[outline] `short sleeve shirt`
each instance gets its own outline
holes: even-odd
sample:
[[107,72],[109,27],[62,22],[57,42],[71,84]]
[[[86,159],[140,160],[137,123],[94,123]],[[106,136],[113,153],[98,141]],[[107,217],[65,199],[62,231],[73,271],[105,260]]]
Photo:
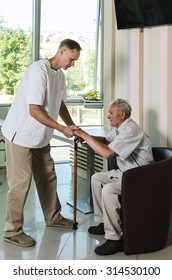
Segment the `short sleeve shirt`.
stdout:
[[18,90],[12,105],[2,127],[2,133],[8,140],[13,142],[24,147],[33,148],[39,148],[43,147],[47,145],[51,139],[53,135],[53,129],[46,126],[42,124],[30,115],[29,110],[29,104],[33,104],[40,105],[45,112],[53,119],[56,121],[58,116],[62,100],[65,100],[66,96],[66,92],[65,79],[64,74],[61,69],[55,70],[52,69],[48,60],[46,59],[42,59],[35,62],[28,67],[20,82]]
[[117,164],[119,169],[123,172],[127,170],[128,169],[148,164],[154,161],[153,158],[150,138],[146,135],[144,131],[139,127],[137,123],[130,118],[128,118],[128,119],[124,121],[117,131],[115,127],[106,137],[109,143],[109,147],[117,154]]

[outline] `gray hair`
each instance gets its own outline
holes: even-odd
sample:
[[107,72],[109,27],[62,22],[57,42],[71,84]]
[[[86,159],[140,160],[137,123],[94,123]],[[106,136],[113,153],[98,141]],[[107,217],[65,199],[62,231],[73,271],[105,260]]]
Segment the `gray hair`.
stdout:
[[119,98],[115,100],[112,102],[112,104],[117,105],[118,108],[125,112],[127,117],[130,117],[131,115],[131,113],[132,109],[130,105],[126,100]]

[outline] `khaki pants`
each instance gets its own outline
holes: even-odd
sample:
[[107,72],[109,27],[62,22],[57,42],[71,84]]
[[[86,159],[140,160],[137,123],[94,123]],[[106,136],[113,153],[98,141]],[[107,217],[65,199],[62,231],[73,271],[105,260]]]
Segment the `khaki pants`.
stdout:
[[46,225],[50,225],[57,221],[61,219],[60,211],[61,207],[59,199],[56,191],[57,183],[57,179],[54,167],[54,162],[50,155],[50,145],[39,149],[33,149],[22,147],[11,142],[6,139],[6,158],[7,174],[7,178],[9,189],[7,196],[7,213],[5,231],[4,236],[9,237],[23,232],[24,214],[24,207],[31,184],[32,174],[34,178],[39,198],[45,219]]
[[121,175],[119,170],[112,170],[114,171],[100,172],[96,173],[92,175],[91,182],[93,201],[94,209],[95,221],[100,223],[104,223],[105,237],[107,239],[113,240],[117,240],[121,239],[123,235],[121,225],[121,206],[119,200],[119,195],[121,195]]

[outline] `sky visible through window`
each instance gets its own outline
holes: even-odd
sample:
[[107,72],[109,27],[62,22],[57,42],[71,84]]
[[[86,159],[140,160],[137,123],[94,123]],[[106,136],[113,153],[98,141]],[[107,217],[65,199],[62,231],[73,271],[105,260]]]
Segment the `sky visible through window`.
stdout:
[[31,28],[32,20],[32,1],[30,0],[0,0],[0,15],[3,16],[5,23],[7,27],[20,28],[27,30],[30,28]]
[[[70,30],[77,32],[90,32],[95,31],[95,13],[97,1],[89,0],[73,0],[75,1],[67,0],[60,1],[58,0],[41,0],[42,11],[43,10],[47,11],[43,13],[41,20],[42,27],[42,31],[47,32],[58,32],[62,30],[71,32]],[[0,15],[3,16],[7,27],[20,28],[27,30],[31,28],[32,20],[32,0],[0,0]]]

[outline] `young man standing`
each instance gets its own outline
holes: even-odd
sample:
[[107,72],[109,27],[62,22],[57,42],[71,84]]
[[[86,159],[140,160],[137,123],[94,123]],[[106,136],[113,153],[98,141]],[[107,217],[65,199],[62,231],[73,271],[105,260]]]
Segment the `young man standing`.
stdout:
[[[56,54],[51,59],[40,59],[29,66],[26,70],[20,82],[17,93],[2,128],[2,132],[6,140],[6,156],[7,178],[9,189],[7,196],[7,213],[4,240],[19,246],[31,246],[35,244],[35,241],[23,231],[24,216],[23,211],[28,192],[30,188],[32,176],[33,174],[45,220],[46,226],[72,228],[73,224],[71,220],[65,218],[60,214],[61,210],[60,202],[56,191],[57,181],[53,160],[50,155],[50,141],[53,135],[53,131],[57,130],[61,132],[67,137],[72,137],[76,128],[64,102],[66,96],[65,77],[61,69],[67,70],[69,67],[74,66],[75,62],[80,56],[81,47],[76,41],[69,39],[65,39],[60,45]],[[66,125],[62,125],[57,122],[58,114]]]

